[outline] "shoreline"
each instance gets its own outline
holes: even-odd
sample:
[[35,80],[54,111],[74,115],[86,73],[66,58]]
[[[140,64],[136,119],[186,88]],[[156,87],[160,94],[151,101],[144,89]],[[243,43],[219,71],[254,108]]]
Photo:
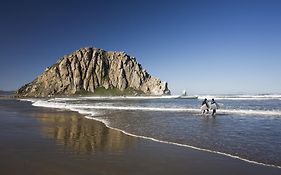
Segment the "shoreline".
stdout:
[[[200,173],[215,174],[230,173],[237,174],[241,173],[254,174],[279,174],[281,169],[244,162],[240,160],[212,153],[171,144],[163,143],[138,137],[131,136],[121,131],[114,129],[107,128],[105,124],[97,121],[86,119],[84,115],[77,112],[32,106],[29,102],[18,102],[17,104],[13,104],[14,99],[9,99],[9,102],[11,102],[10,109],[8,107],[8,112],[17,112],[17,116],[26,115],[27,119],[39,120],[40,128],[45,128],[47,133],[50,134],[48,140],[62,141],[64,142],[52,146],[61,148],[61,146],[82,144],[82,146],[87,138],[87,143],[92,143],[91,140],[97,139],[104,143],[104,139],[109,140],[109,144],[103,145],[102,151],[94,152],[91,149],[90,154],[96,156],[100,154],[105,157],[100,160],[85,155],[78,150],[78,154],[82,154],[82,157],[85,157],[104,167],[108,166],[108,159],[113,157],[117,161],[110,162],[116,168],[112,168],[108,174],[120,174],[111,172],[118,172],[118,166],[124,167],[121,174],[140,174],[135,171],[142,171],[142,174],[156,174],[154,173],[170,174],[176,172],[175,174],[195,174]],[[82,136],[77,140],[69,137],[69,140],[65,140],[65,136],[71,135],[81,135],[81,132],[75,130],[78,123],[80,127],[85,129]],[[116,138],[119,138],[118,142],[120,147],[118,148],[117,152],[112,153],[108,145],[112,145],[112,143],[116,143]],[[62,134],[59,138],[55,138],[53,134],[59,127],[63,128],[57,133]],[[96,135],[92,137],[90,133],[94,131],[96,133],[112,133],[107,135],[102,134],[98,136]],[[75,148],[69,147],[66,153],[68,156]],[[82,161],[77,171],[81,170],[81,167],[91,168],[83,164]],[[60,158],[54,155],[54,160],[59,160]],[[24,108],[20,110],[16,108],[21,108],[24,104]],[[128,172],[129,169],[135,169],[132,171]],[[68,131],[72,131],[68,133],[63,133]],[[93,172],[102,172],[97,170]],[[60,168],[64,169],[65,165]],[[7,111],[7,107],[3,106]],[[88,132],[87,128],[91,128]],[[176,167],[176,170],[171,171]],[[123,147],[124,144],[128,146]],[[29,107],[31,109],[25,109]],[[135,162],[132,164],[129,162]],[[72,161],[76,160],[68,160]]]
[[[35,105],[31,104],[34,106],[46,108],[55,109],[63,109],[74,112],[77,112],[85,117],[85,118],[97,121],[102,123],[107,127],[114,130],[121,132],[126,135],[134,137],[148,140],[164,144],[168,144],[186,148],[197,150],[210,153],[215,154],[226,156],[235,159],[249,163],[263,166],[277,168],[281,169],[280,165],[269,164],[253,160],[238,156],[225,152],[217,151],[187,144],[185,144],[174,142],[169,141],[161,140],[151,137],[141,135],[137,135],[118,128],[113,127],[109,125],[106,121],[95,118],[91,112],[88,112],[90,113],[84,111],[74,110],[70,107],[63,106],[57,107],[53,105],[49,106],[39,105]],[[104,108],[96,107],[98,108],[93,107],[93,109],[102,109],[106,110]],[[169,112],[174,110],[163,109]],[[125,108],[120,110],[122,111],[127,109]],[[35,101],[29,100],[33,103]],[[185,111],[189,111],[191,110],[187,110]]]

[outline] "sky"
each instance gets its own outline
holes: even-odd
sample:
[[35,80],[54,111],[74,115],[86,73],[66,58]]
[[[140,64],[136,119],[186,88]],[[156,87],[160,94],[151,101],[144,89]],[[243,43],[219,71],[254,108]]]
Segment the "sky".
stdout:
[[124,51],[137,58],[138,62],[152,75],[156,76],[167,82],[173,94],[178,94],[184,89],[190,94],[275,93],[281,93],[281,1],[275,0],[187,0],[183,1],[177,0],[163,1],[157,0],[104,0],[100,1],[90,0],[73,0],[61,1],[48,0],[24,1],[2,0],[0,8],[0,90],[15,90],[34,79],[43,72],[45,68],[53,64],[61,57],[83,47],[95,47],[110,51]]

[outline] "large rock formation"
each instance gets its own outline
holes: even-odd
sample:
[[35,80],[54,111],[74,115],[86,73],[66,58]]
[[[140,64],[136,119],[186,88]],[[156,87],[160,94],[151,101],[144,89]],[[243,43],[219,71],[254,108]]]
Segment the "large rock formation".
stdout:
[[67,55],[58,60],[57,63],[52,66],[47,68],[43,73],[30,83],[23,86],[17,92],[17,96],[26,97],[44,97],[58,95],[69,95],[85,93],[93,93],[100,88],[104,88],[109,91],[114,89],[124,93],[125,96],[127,91],[128,92],[140,93],[152,95],[161,95],[170,93],[166,82],[162,82],[159,78],[154,77],[148,74],[141,66],[134,57],[131,57],[124,52],[110,52],[95,48],[82,48],[69,55]]

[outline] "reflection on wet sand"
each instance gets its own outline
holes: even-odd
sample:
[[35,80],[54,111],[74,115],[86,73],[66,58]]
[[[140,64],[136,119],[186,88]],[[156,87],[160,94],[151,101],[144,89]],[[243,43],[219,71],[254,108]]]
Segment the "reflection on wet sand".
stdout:
[[51,113],[42,113],[35,115],[41,123],[42,121],[42,131],[43,135],[50,138],[54,138],[58,144],[63,145],[67,148],[74,149],[75,152],[82,153],[92,153],[96,152],[101,151],[122,152],[122,150],[126,150],[134,144],[135,138],[126,135],[118,131],[113,130],[108,128],[103,124],[99,122],[92,120],[87,119],[78,114],[74,112],[60,112],[56,111]]

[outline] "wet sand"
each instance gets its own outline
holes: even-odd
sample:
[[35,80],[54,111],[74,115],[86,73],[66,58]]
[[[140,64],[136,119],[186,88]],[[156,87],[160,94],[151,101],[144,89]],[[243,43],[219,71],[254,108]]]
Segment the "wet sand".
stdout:
[[164,175],[177,174],[229,174],[227,175],[236,174],[281,174],[281,169],[269,167],[248,163],[237,159],[215,154],[172,145],[165,144],[128,136],[118,131],[107,128],[104,124],[96,121],[87,119],[75,112],[44,108],[33,107],[30,102],[22,102],[11,99],[0,99],[0,138],[1,142],[0,147],[0,174],[7,174],[11,175],[15,174],[28,175],[39,174],[44,175],[51,174],[70,175],[79,174],[83,175],[92,174],[118,174],[122,175],[131,174],[160,174]]

